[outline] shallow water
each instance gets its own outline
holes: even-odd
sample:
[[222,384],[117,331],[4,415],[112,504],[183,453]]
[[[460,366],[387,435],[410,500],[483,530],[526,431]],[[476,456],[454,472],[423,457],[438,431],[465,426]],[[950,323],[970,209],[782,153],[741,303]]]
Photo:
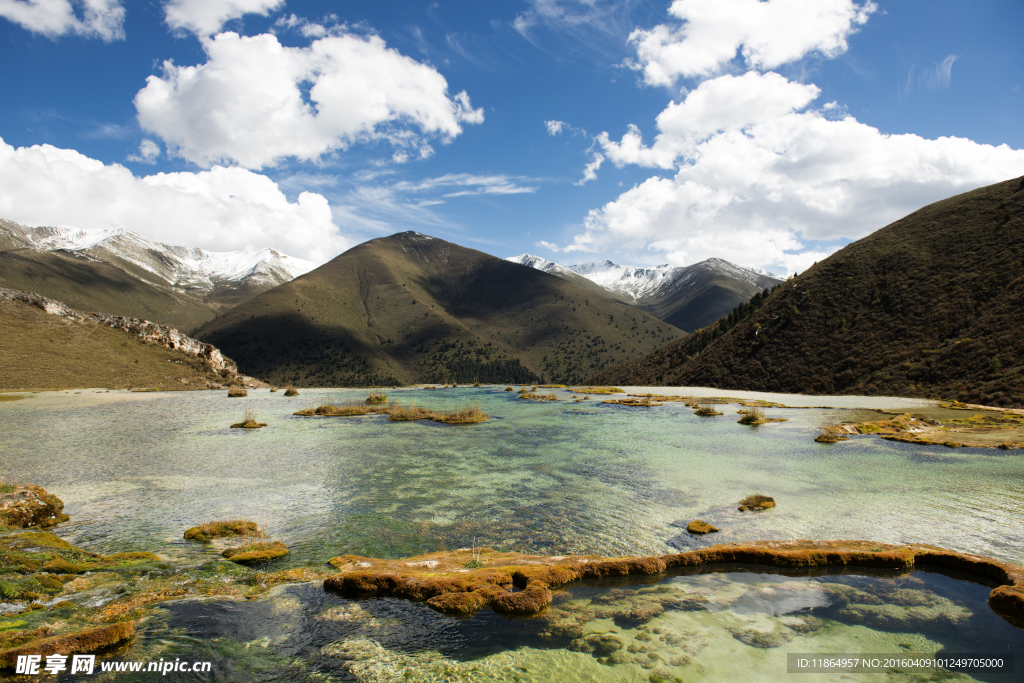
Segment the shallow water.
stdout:
[[[492,387],[390,391],[397,401],[441,409],[478,402],[492,418],[484,424],[388,423],[385,416],[301,419],[291,413],[326,399],[362,399],[366,391],[305,391],[297,398],[255,389],[246,399],[227,399],[223,393],[48,393],[0,405],[0,477],[40,484],[63,499],[72,521],[56,530],[73,543],[102,553],[148,549],[169,558],[199,560],[216,552],[181,539],[185,528],[213,519],[244,518],[258,521],[293,550],[273,567],[318,566],[340,554],[394,557],[476,544],[533,553],[658,554],[720,542],[771,538],[868,539],[894,543],[923,542],[1023,563],[1024,464],[1021,452],[915,446],[861,436],[832,446],[812,442],[823,418],[851,419],[859,409],[907,408],[923,401],[846,397],[840,409],[767,409],[767,415],[790,420],[751,428],[736,423],[738,405],[722,405],[723,417],[701,418],[680,403],[641,409],[601,404],[599,395],[577,404],[562,390],[559,403],[532,403]],[[902,578],[836,576],[795,579],[769,574],[676,574],[633,585],[581,584],[561,593],[545,618],[508,621],[488,610],[466,619],[452,619],[419,605],[389,599],[352,602],[323,592],[318,583],[287,586],[251,603],[223,600],[166,602],[131,644],[109,655],[116,659],[208,659],[215,663],[212,676],[168,675],[167,680],[272,681],[517,680],[521,681],[778,680],[785,675],[786,652],[981,652],[1003,647],[1021,652],[1021,635],[986,608],[987,588],[921,572]],[[779,507],[764,513],[738,513],[736,501],[755,491],[774,496]],[[247,408],[271,426],[257,431],[229,430]],[[747,394],[791,405],[839,403],[819,397]],[[690,536],[682,527],[696,517],[723,529],[704,538]],[[838,609],[844,589],[876,608]],[[607,654],[586,638],[612,635],[622,646]],[[896,673],[856,674],[857,680],[902,680]],[[1013,680],[957,674],[944,680]],[[808,674],[807,680],[849,680],[841,675]]]
[[[530,403],[498,388],[390,391],[393,399],[438,409],[478,402],[492,419],[479,425],[452,426],[428,422],[388,423],[385,416],[304,419],[291,414],[331,395],[341,400],[364,397],[366,390],[308,391],[294,398],[256,389],[245,399],[227,399],[223,392],[42,394],[0,405],[1,476],[39,484],[63,499],[72,521],[59,529],[71,541],[103,553],[147,549],[172,557],[197,557],[209,551],[181,539],[185,528],[213,519],[244,518],[258,521],[293,550],[280,566],[317,565],[340,554],[395,557],[474,544],[534,553],[658,554],[718,542],[774,538],[865,539],[896,543],[922,542],[1024,563],[1024,454],[987,449],[924,447],[864,436],[829,446],[812,442],[824,414],[844,419],[847,410],[768,409],[766,414],[790,420],[751,428],[736,423],[738,405],[725,405],[722,417],[701,418],[681,404],[636,408],[600,404],[601,396],[578,404],[563,390],[558,402]],[[765,514],[738,513],[736,502],[755,491],[775,497],[779,507]],[[228,430],[248,408],[271,426],[261,430]],[[723,530],[703,538],[692,537],[680,526],[698,517]],[[890,408],[891,399],[858,398],[849,402],[867,408]]]
[[[557,594],[555,604],[540,618],[507,620],[488,610],[462,620],[441,615],[424,606],[393,599],[349,600],[324,592],[318,584],[287,585],[252,603],[218,600],[166,602],[132,643],[109,655],[114,661],[210,661],[208,674],[174,673],[161,677],[170,681],[363,681],[367,683],[406,681],[634,682],[665,681],[778,681],[787,677],[787,653],[877,653],[903,657],[941,653],[1007,654],[1024,650],[1024,632],[999,619],[986,607],[987,588],[923,571],[901,577],[838,575],[803,577],[760,572],[766,568],[733,566],[727,573],[680,574],[629,581],[577,584]],[[906,675],[890,670],[873,673],[804,675],[810,681],[920,681],[925,680],[1010,682],[1018,679],[1011,673],[935,673]],[[147,681],[155,675],[149,672],[106,680]],[[86,675],[61,680],[97,680]]]

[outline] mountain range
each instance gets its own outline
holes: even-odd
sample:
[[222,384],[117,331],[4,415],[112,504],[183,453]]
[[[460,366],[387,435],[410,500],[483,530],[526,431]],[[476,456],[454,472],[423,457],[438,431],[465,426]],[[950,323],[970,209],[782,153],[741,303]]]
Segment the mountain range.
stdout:
[[700,386],[799,393],[881,395],[954,399],[987,405],[1024,407],[1024,231],[1024,176],[933,203],[849,245],[764,296],[760,295],[709,327],[647,355],[594,374],[593,383]]
[[86,229],[67,227],[28,227],[0,218],[0,286],[34,292],[66,303],[74,308],[155,320],[190,330],[231,306],[311,270],[313,263],[285,255],[275,250],[216,252],[158,243],[126,229]]
[[576,383],[608,366],[644,354],[684,334],[680,329],[625,303],[559,277],[416,232],[406,232],[362,243],[309,273],[256,296],[202,326],[195,336],[220,348],[238,363],[239,371],[277,383],[316,386],[381,385],[420,382],[539,382]]
[[685,267],[666,265],[651,267],[620,266],[608,261],[564,266],[531,254],[524,254],[507,259],[563,278],[635,306],[683,330],[693,331],[713,322],[759,291],[779,284],[782,280],[764,271],[741,267],[721,259],[713,258]]

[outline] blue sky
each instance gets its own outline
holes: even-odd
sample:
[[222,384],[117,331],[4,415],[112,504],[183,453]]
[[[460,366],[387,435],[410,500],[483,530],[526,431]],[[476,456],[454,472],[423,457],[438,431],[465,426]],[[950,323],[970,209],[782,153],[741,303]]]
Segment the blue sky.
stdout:
[[0,86],[6,95],[0,118],[0,216],[30,225],[126,227],[159,241],[218,250],[271,247],[320,263],[366,239],[411,228],[500,256],[530,252],[567,264],[608,258],[631,265],[688,264],[711,256],[790,273],[932,201],[1024,173],[1024,42],[1018,38],[1024,10],[1021,2],[868,2],[852,0],[717,0],[333,3],[291,0],[0,0]]

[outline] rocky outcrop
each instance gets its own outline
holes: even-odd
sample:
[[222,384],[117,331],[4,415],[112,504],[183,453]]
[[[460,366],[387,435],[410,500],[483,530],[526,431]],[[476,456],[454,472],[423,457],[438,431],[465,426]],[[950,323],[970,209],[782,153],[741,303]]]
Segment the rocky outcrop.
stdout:
[[57,497],[46,492],[42,487],[29,485],[15,489],[9,493],[0,493],[0,526],[12,528],[46,528],[68,520],[68,516],[63,513],[64,503]]
[[237,375],[237,368],[235,362],[224,356],[219,349],[214,346],[189,337],[176,329],[149,320],[112,315],[96,312],[84,312],[73,309],[61,302],[28,292],[0,288],[0,302],[11,301],[24,303],[35,306],[49,314],[80,322],[91,321],[114,329],[118,329],[151,343],[198,357],[208,362],[211,368],[223,376]]

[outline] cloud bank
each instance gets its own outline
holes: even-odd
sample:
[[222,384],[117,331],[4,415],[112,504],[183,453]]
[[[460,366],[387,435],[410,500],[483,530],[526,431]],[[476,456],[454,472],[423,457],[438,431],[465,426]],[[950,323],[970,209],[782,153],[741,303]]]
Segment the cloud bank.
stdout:
[[164,243],[221,251],[273,247],[287,254],[322,263],[353,245],[353,241],[341,234],[332,220],[331,208],[323,195],[303,191],[294,202],[289,201],[276,183],[267,177],[241,168],[216,167],[197,173],[160,173],[138,178],[120,164],[106,165],[75,151],[44,145],[16,148],[0,140],[0,208],[0,216],[28,225],[70,225],[86,228],[124,227]]
[[0,0],[0,17],[5,18],[29,31],[54,38],[69,34],[100,39],[107,42],[125,39],[123,27],[125,11],[119,0],[76,0],[73,6],[71,0]]

